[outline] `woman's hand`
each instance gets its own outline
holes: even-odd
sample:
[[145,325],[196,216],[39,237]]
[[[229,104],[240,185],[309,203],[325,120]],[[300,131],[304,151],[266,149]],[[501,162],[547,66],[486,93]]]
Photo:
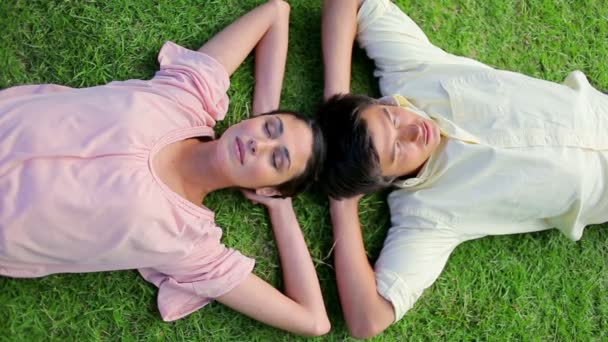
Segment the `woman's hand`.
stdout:
[[261,195],[256,194],[254,191],[250,190],[242,189],[241,191],[245,197],[255,204],[261,204],[267,207],[268,211],[278,210],[284,208],[292,208],[292,201],[290,197],[284,198],[280,198]]

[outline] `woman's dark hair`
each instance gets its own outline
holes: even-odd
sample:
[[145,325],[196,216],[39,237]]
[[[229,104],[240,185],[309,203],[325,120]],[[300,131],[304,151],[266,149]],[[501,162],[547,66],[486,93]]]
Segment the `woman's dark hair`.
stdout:
[[319,125],[316,120],[308,117],[298,112],[285,110],[276,110],[260,114],[261,115],[283,114],[290,115],[303,122],[311,129],[312,135],[312,153],[303,172],[291,179],[274,187],[280,192],[280,197],[292,197],[308,188],[313,182],[318,180],[320,173],[323,168],[326,157],[326,145],[323,133]]
[[379,158],[368,130],[366,121],[361,118],[362,111],[373,105],[377,105],[378,101],[365,95],[347,94],[336,94],[322,104],[317,111],[317,119],[323,131],[327,147],[325,166],[319,180],[323,188],[329,196],[337,199],[350,197],[360,194],[367,194],[390,186],[390,180],[382,176],[380,167]]

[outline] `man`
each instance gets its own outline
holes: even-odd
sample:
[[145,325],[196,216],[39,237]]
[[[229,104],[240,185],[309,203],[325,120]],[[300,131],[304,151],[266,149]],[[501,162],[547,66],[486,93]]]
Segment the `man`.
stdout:
[[[326,103],[318,110],[328,141],[327,166],[323,181],[329,195],[335,243],[334,254],[338,287],[345,318],[352,335],[360,338],[374,336],[402,317],[440,274],[450,254],[460,243],[485,236],[539,231],[556,228],[573,240],[579,240],[586,225],[608,221],[608,197],[604,196],[608,174],[608,97],[592,87],[582,72],[571,72],[562,85],[492,68],[474,60],[452,55],[431,44],[419,27],[396,6],[387,0],[350,1],[329,0],[324,3],[323,34]],[[365,253],[357,211],[358,196],[390,185],[400,187],[388,197],[392,225],[374,269],[369,263]],[[387,97],[378,100],[349,94],[351,50],[355,34],[370,58],[374,60],[382,94]]]

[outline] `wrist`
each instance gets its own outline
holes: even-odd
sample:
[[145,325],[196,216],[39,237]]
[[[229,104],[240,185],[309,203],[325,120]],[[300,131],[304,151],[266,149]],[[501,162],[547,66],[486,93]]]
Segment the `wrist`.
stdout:
[[350,92],[350,74],[342,80],[338,80],[339,76],[326,74],[324,77],[326,84],[324,88],[324,100],[327,100],[333,96],[339,94],[346,94]]
[[358,206],[359,198],[355,197],[350,197],[352,198],[336,199],[330,198],[329,201],[330,212],[334,212],[334,211],[338,212],[346,210],[347,211],[351,211],[353,210],[358,211]]
[[274,199],[267,207],[267,208],[270,214],[275,213],[276,213],[287,210],[292,210],[293,208],[292,203],[292,199],[289,197],[285,198]]
[[334,233],[340,235],[340,232],[356,230],[360,230],[360,225],[358,215],[358,200],[353,198],[347,198],[349,199],[338,200],[330,199],[330,213],[332,224],[332,229]]

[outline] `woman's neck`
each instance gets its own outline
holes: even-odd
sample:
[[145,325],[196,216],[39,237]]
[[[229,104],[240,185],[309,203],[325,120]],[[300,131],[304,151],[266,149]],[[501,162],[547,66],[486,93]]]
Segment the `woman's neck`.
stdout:
[[182,184],[184,193],[190,201],[202,202],[208,193],[224,188],[231,186],[229,181],[217,166],[216,157],[217,140],[202,142],[196,139],[189,139],[182,142],[182,145],[176,157],[175,170]]

